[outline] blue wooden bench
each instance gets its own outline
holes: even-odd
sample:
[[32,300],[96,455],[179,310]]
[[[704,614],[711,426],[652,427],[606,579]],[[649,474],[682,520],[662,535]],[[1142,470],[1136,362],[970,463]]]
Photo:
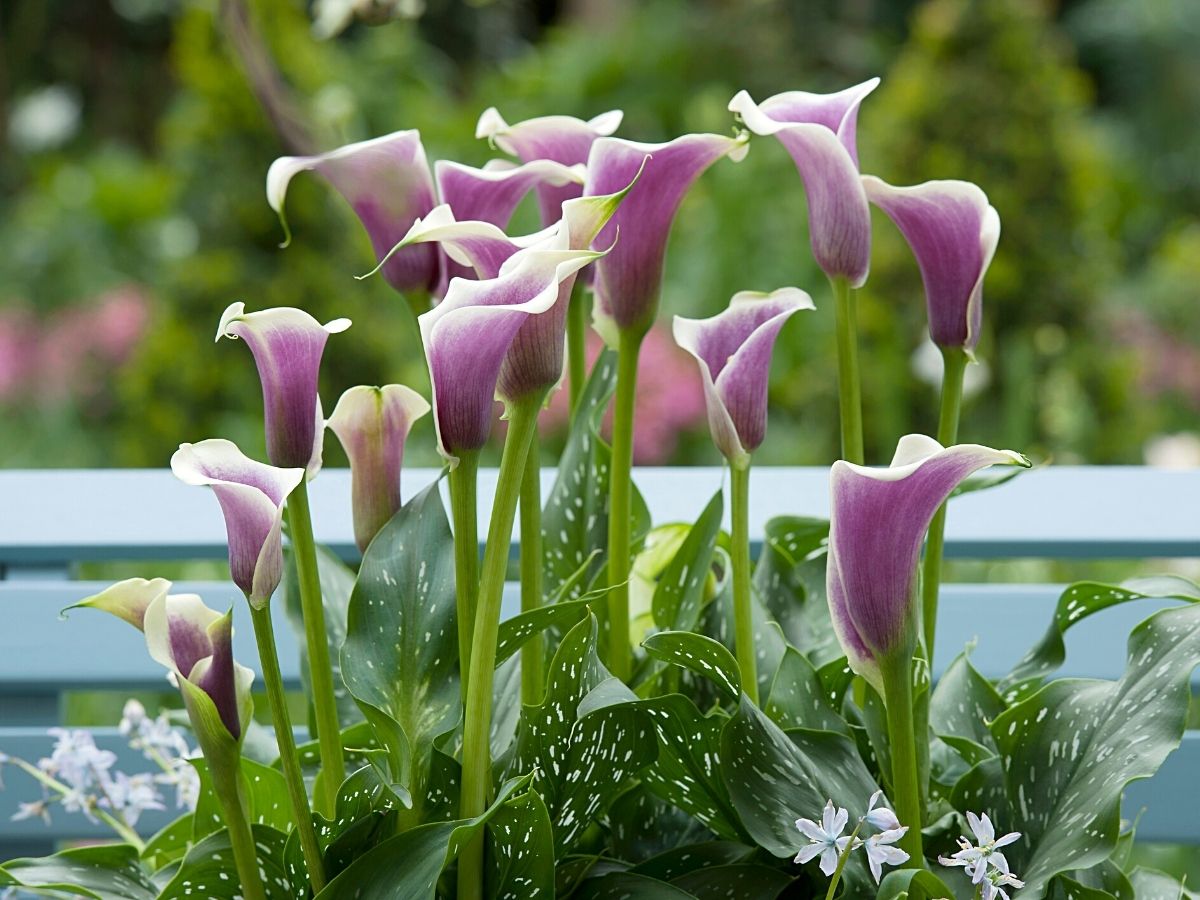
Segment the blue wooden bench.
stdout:
[[[156,562],[225,558],[225,535],[217,505],[208,492],[183,486],[163,470],[47,471],[0,471],[0,736],[0,750],[34,761],[49,752],[46,728],[59,722],[62,693],[79,689],[168,690],[162,669],[150,661],[128,626],[104,616],[77,613],[62,622],[59,610],[105,585],[74,580],[79,562],[143,560],[139,573],[157,575]],[[1001,487],[956,498],[947,529],[947,557],[962,559],[1090,559],[1200,557],[1200,471],[1175,472],[1129,467],[1059,467],[1029,472]],[[1043,584],[950,584],[945,587],[937,657],[943,666],[970,640],[978,638],[972,661],[988,676],[1002,675],[1044,631],[1062,586]],[[1155,778],[1130,787],[1128,809],[1148,808],[1139,825],[1139,838],[1156,841],[1200,843],[1200,732],[1192,732]],[[1068,634],[1065,675],[1116,678],[1123,670],[1129,628],[1156,609],[1148,602],[1116,609],[1079,625]],[[763,524],[777,514],[828,515],[828,470],[823,468],[761,468],[752,473],[751,540],[761,541]],[[10,771],[0,799],[0,858],[49,851],[52,841],[102,835],[79,815],[58,814],[49,828],[39,821],[9,821],[19,801],[36,799],[39,789],[23,774]],[[725,477],[720,469],[644,469],[634,472],[657,524],[692,520]],[[355,558],[346,470],[327,470],[311,485],[318,539],[349,559]],[[181,583],[216,607],[236,605],[238,659],[252,665],[256,657],[239,596],[229,583]],[[98,743],[118,752],[128,771],[145,770],[138,754],[127,749],[114,728],[95,729]],[[296,647],[275,603],[285,680],[298,683]],[[404,491],[410,495],[437,476],[434,470],[407,471]],[[486,516],[495,476],[494,471],[481,474],[481,515]],[[167,821],[167,814],[148,814],[140,825],[148,834]],[[508,596],[505,610],[515,610],[516,595]],[[554,474],[545,472],[545,493]]]

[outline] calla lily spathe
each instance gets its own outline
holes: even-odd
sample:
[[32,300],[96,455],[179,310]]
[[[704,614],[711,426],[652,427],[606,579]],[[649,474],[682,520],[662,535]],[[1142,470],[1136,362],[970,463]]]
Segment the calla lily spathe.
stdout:
[[1000,222],[998,213],[978,186],[965,181],[949,180],[931,181],[911,187],[894,187],[873,176],[864,176],[862,182],[869,200],[885,212],[902,232],[917,260],[925,287],[930,335],[934,343],[944,348],[961,348],[971,355],[978,342],[982,315],[982,284],[999,240]]
[[[511,125],[506,122],[496,108],[492,106],[481,115],[476,128],[476,137],[486,139],[494,146],[526,163],[538,160],[549,160],[568,166],[586,163],[593,143],[599,138],[612,135],[620,125],[624,114],[619,110],[610,111],[586,121],[574,117],[558,115],[533,118]],[[582,188],[570,182],[559,186],[544,182],[537,187],[539,207],[543,224],[549,226],[561,217],[563,203],[582,195]]]
[[352,508],[356,543],[363,553],[374,537],[401,506],[400,478],[405,442],[413,423],[429,411],[430,405],[419,393],[403,385],[391,384],[382,387],[368,386],[352,387],[343,393],[326,425],[336,434],[348,456],[351,470]]
[[637,181],[618,210],[599,233],[598,244],[615,248],[595,266],[595,306],[593,312],[595,328],[610,346],[616,347],[622,331],[642,336],[653,323],[657,313],[668,237],[673,220],[688,189],[705,170],[725,156],[739,162],[748,151],[747,135],[732,137],[712,134],[689,134],[663,144],[636,143],[614,138],[596,139],[589,155],[585,196],[612,194]]
[[834,94],[817,94],[799,91],[780,93],[756,104],[746,91],[738,92],[728,106],[754,134],[777,137],[791,155],[800,173],[808,203],[810,238],[815,261],[830,278],[845,278],[855,289],[865,283],[869,272],[871,239],[868,201],[859,176],[856,139],[858,107],[880,82],[875,78]]
[[195,444],[183,443],[171,458],[171,467],[175,475],[186,484],[211,487],[216,495],[226,522],[231,577],[253,606],[264,609],[281,580],[283,572],[282,536],[282,517],[286,498],[304,479],[304,470],[300,468],[279,468],[247,458],[230,440],[210,439]]
[[196,594],[170,594],[171,582],[161,578],[151,579],[133,578],[119,582],[71,607],[100,609],[127,621],[145,634],[149,655],[172,673],[182,692],[190,713],[204,717],[205,710],[194,707],[210,704],[230,737],[237,742],[244,733],[253,709],[250,693],[253,671],[235,662],[232,655],[232,610],[223,615],[208,608]]
[[[406,130],[347,145],[324,154],[302,157],[281,157],[272,163],[267,173],[266,190],[269,204],[280,218],[288,242],[290,235],[284,213],[284,203],[288,186],[294,176],[303,171],[316,171],[326,179],[348,202],[366,229],[377,258],[382,258],[403,236],[414,220],[428,213],[436,204],[434,184],[418,130]],[[415,246],[391,257],[384,269],[384,278],[399,292],[433,291],[441,274],[435,247]]]
[[831,468],[831,506],[827,590],[834,629],[853,669],[882,691],[881,660],[911,655],[916,645],[920,604],[917,580],[917,566],[925,534],[936,511],[962,481],[980,469],[996,464],[1030,466],[1021,454],[970,444],[945,448],[928,436],[911,434],[900,439],[890,468],[875,469],[838,461]]
[[264,400],[267,453],[272,464],[283,468],[304,467],[312,478],[320,468],[323,436],[323,422],[318,393],[318,373],[328,335],[345,331],[351,324],[349,319],[340,318],[323,325],[306,312],[295,308],[281,307],[246,314],[244,303],[236,302],[225,309],[215,338],[243,338],[252,352],[259,372]]
[[539,246],[526,249],[511,257],[498,277],[482,281],[454,278],[442,303],[418,318],[431,378],[434,418],[440,452],[453,466],[461,452],[480,449],[489,438],[500,370],[518,332],[530,316],[546,313],[559,300],[561,283],[588,263],[604,256],[602,251],[551,249]]
[[815,309],[811,297],[799,288],[787,287],[768,293],[742,291],[733,297],[728,308],[714,317],[702,320],[674,317],[673,331],[676,342],[697,360],[703,381],[709,425],[714,443],[732,465],[743,466],[749,463],[750,454],[764,441],[767,423],[767,389],[771,355],[779,330],[796,311]]

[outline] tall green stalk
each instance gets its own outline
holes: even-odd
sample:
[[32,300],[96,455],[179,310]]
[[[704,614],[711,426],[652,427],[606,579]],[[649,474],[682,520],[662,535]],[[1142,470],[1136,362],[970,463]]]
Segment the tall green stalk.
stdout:
[[317,735],[322,771],[318,780],[314,800],[317,809],[329,819],[335,815],[337,793],[344,776],[344,761],[328,643],[328,636],[322,599],[306,480],[302,481],[287,499],[287,512],[298,579]]
[[308,797],[301,770],[277,655],[272,619],[269,607],[258,609],[251,606],[251,617],[256,640],[269,704],[279,749],[281,766],[305,863],[314,892],[321,890],[325,882],[322,856],[313,824]]
[[831,279],[835,300],[835,313],[837,337],[839,396],[842,458],[851,463],[864,464],[864,454],[860,379],[857,343],[856,298],[844,276]]
[[896,812],[901,824],[908,826],[908,830],[897,844],[911,855],[907,867],[924,867],[921,830],[923,814],[913,709],[912,659],[907,654],[893,653],[881,665],[892,768],[892,785]]
[[[543,550],[541,504],[539,442],[535,429],[527,454],[520,494],[520,564],[521,610],[526,612],[539,608],[543,602]],[[545,645],[540,633],[527,641],[521,649],[521,695],[523,704],[530,705],[540,703],[544,687],[544,667]]]
[[[243,900],[267,900],[260,874],[255,841],[250,823],[240,771],[237,766],[213,766],[209,769],[212,780],[214,792],[227,829]],[[314,876],[313,881],[314,892],[319,889]]]
[[[468,687],[464,720],[460,816],[468,819],[480,815],[486,810],[491,788],[491,763],[489,749],[494,674],[501,604],[514,522],[528,452],[536,430],[537,417],[545,395],[539,392],[511,405],[509,409],[509,426],[504,445],[484,556],[468,678]],[[459,858],[458,900],[484,900],[484,838],[478,835],[464,846]]]
[[454,534],[456,612],[463,697],[465,701],[478,594],[479,572],[477,485],[479,462],[479,451],[460,452],[458,464],[450,470],[448,478]]
[[735,648],[743,689],[756,706],[759,702],[756,658],[751,597],[751,565],[749,541],[749,484],[750,464],[748,460],[743,466],[731,462],[732,571],[735,630]]
[[582,277],[577,277],[570,297],[567,318],[567,356],[570,412],[573,418],[587,379],[586,340],[588,311],[587,294]]
[[633,435],[638,359],[644,334],[622,330],[618,344],[617,376],[612,434],[613,440],[610,473],[610,493],[608,555],[608,608],[609,612],[608,669],[620,680],[627,682],[632,675],[632,649],[630,643],[628,582],[631,568],[632,482]]
[[[947,504],[943,504],[932,519],[922,565],[922,620],[927,657],[932,667],[942,567]],[[957,443],[965,368],[969,360],[962,348],[943,348],[944,369],[937,439],[944,447]]]

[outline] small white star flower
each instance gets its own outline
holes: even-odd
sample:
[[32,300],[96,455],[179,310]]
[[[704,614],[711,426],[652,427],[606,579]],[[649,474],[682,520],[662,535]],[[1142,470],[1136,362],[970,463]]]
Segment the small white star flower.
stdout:
[[51,824],[48,801],[43,800],[32,802],[18,802],[18,811],[12,815],[10,820],[14,822],[34,818],[41,818],[47,825]]
[[1020,832],[1010,832],[996,839],[994,826],[987,815],[977,816],[969,811],[966,818],[978,844],[973,844],[964,836],[957,839],[960,849],[950,857],[939,857],[939,862],[945,866],[962,866],[973,884],[980,885],[984,900],[992,900],[996,897],[1008,900],[1008,895],[1000,888],[1007,886],[1017,888],[1023,886],[1010,872],[1008,861],[999,848],[1012,844],[1020,838]]
[[830,799],[824,808],[820,824],[806,818],[796,819],[796,826],[801,833],[810,840],[810,844],[800,849],[795,858],[795,863],[806,863],[820,855],[820,870],[827,876],[831,876],[837,868],[838,859],[852,838],[841,836],[849,819],[849,814],[845,808],[835,808]]
[[878,884],[881,879],[883,865],[896,866],[902,864],[911,857],[907,852],[897,847],[891,846],[902,837],[908,830],[907,826],[892,828],[870,836],[865,842],[865,848],[871,873]]

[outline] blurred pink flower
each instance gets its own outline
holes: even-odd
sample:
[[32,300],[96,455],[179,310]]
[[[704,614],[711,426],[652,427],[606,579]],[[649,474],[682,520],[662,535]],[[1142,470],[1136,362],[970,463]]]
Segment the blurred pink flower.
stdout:
[[146,331],[149,317],[149,298],[139,286],[123,286],[56,313],[41,323],[24,307],[14,307],[0,313],[0,400],[13,400],[23,397],[32,397],[43,401],[60,402],[74,395],[92,396],[105,385],[103,375],[123,362],[136,347]]
[[1187,336],[1182,336],[1156,323],[1145,313],[1139,311],[1129,313],[1116,323],[1117,340],[1129,346],[1135,351],[1139,365],[1139,386],[1142,393],[1154,396],[1166,393],[1178,393],[1193,409],[1200,409],[1200,351]]
[[[641,465],[655,465],[670,462],[677,448],[680,433],[705,428],[706,414],[702,385],[695,376],[694,363],[689,355],[678,347],[665,327],[656,324],[646,336],[639,359],[638,391],[636,402],[634,440],[634,463]],[[564,389],[555,393],[541,423],[544,434],[565,430],[568,420],[568,392]],[[589,368],[601,351],[604,342],[593,332],[588,333]],[[611,427],[611,415],[604,421],[603,432],[608,438]]]

